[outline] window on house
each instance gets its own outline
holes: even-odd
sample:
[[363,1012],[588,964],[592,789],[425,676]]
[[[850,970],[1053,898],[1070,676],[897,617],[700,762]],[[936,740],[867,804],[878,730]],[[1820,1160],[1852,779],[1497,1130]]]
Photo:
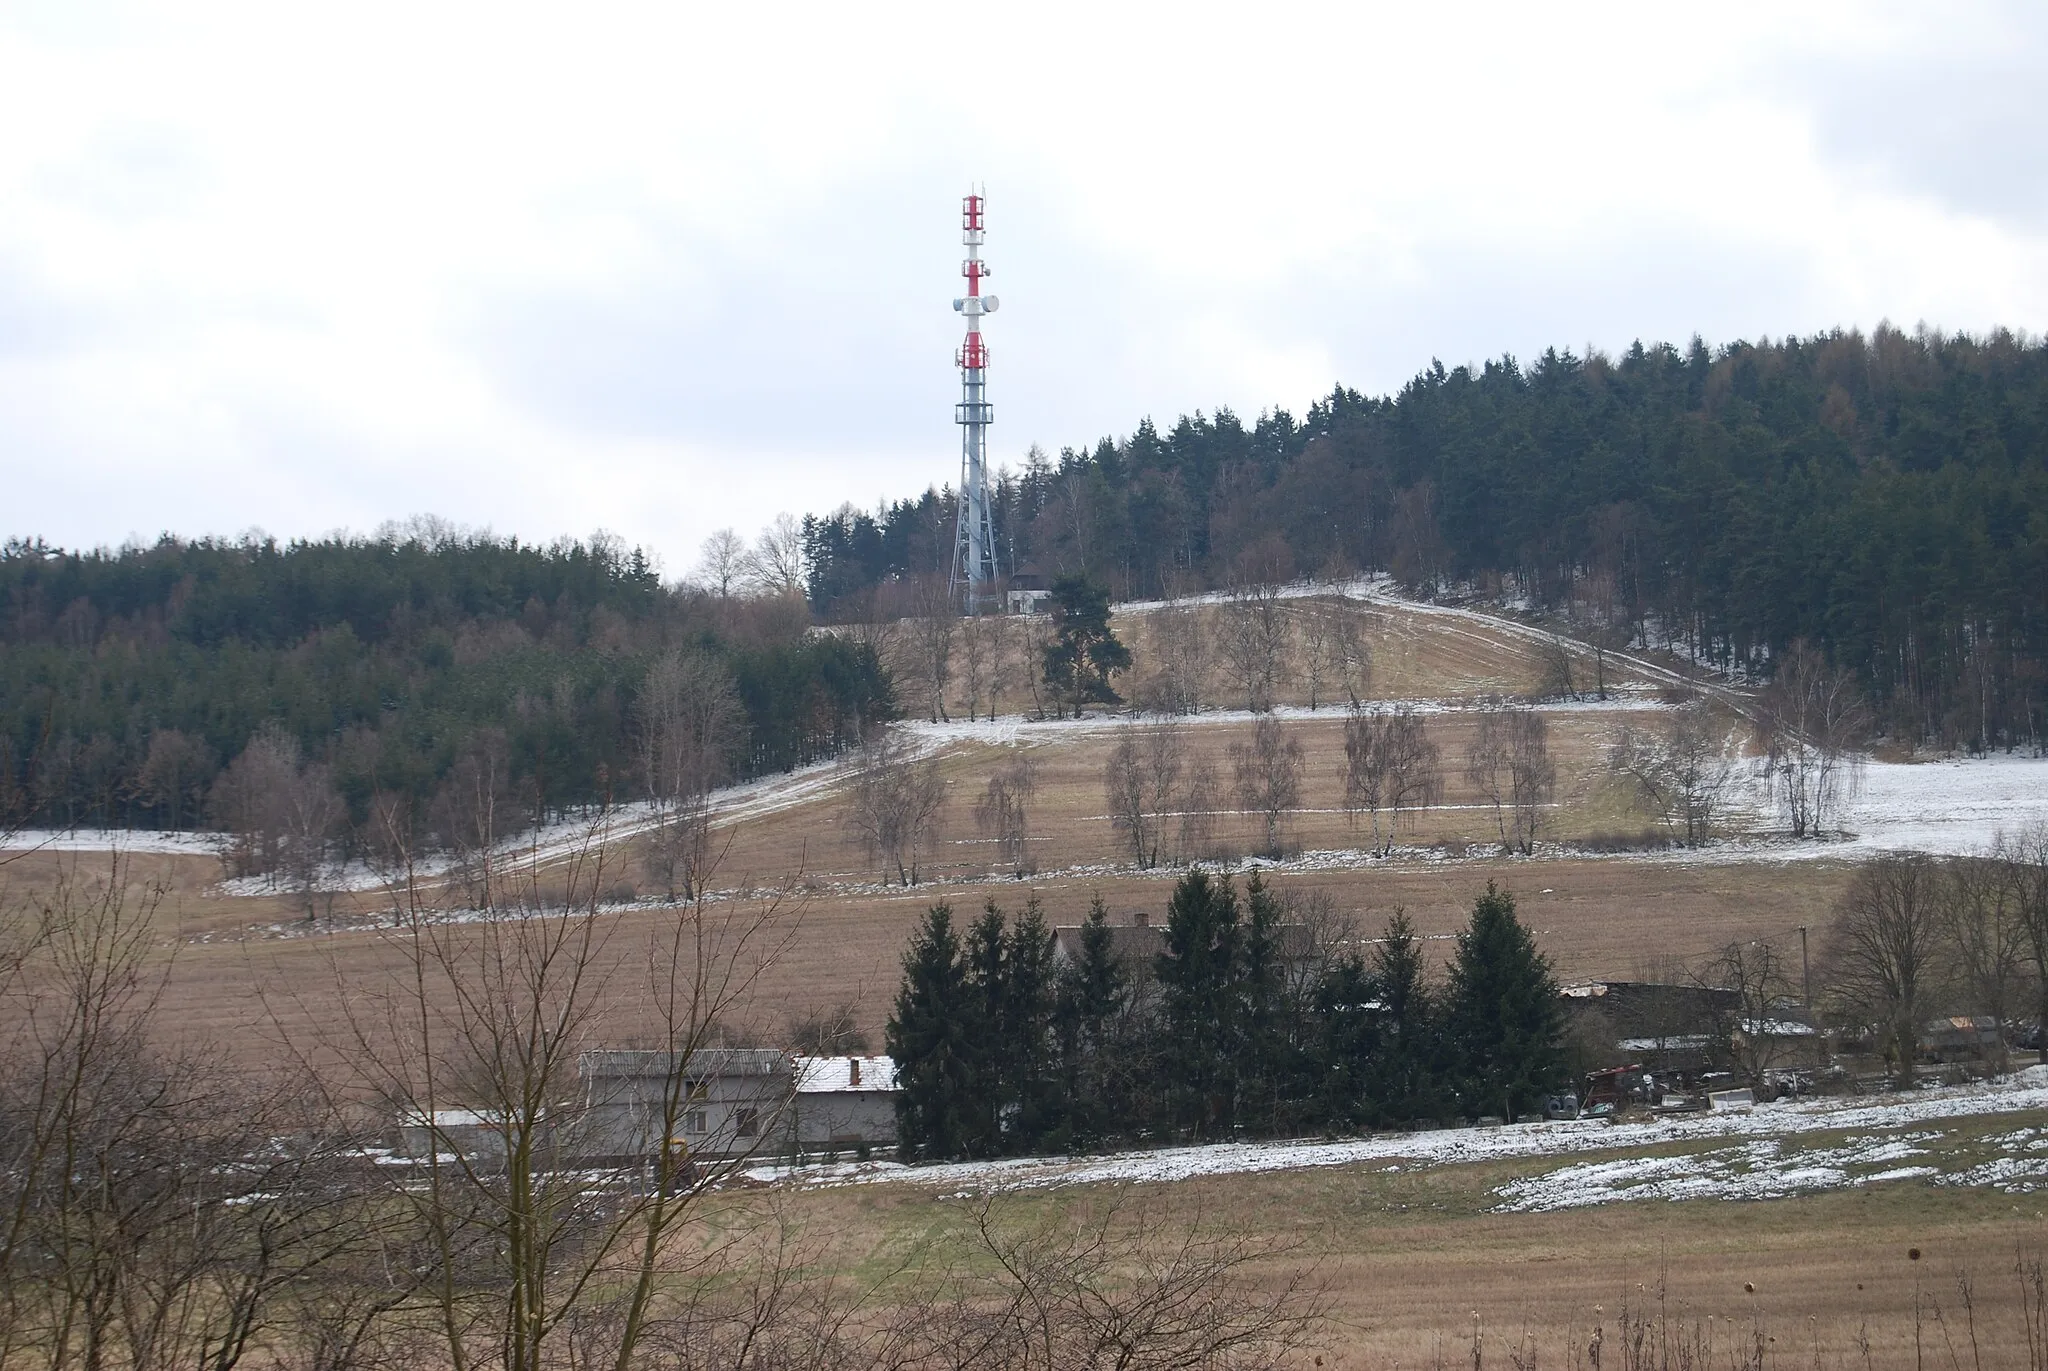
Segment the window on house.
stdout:
[[708,1082],[700,1081],[685,1081],[685,1099],[692,1101],[703,1101],[708,1099]]
[[704,1135],[707,1131],[706,1111],[702,1109],[692,1109],[685,1112],[683,1119],[684,1132],[689,1135]]
[[758,1135],[758,1109],[750,1107],[741,1107],[735,1112],[736,1135],[743,1138],[751,1138]]

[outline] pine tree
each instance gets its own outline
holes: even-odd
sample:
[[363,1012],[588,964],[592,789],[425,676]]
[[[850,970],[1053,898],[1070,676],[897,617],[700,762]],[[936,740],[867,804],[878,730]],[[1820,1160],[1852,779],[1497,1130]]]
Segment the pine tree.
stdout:
[[931,908],[904,957],[904,975],[885,1034],[887,1049],[895,1061],[899,1089],[897,1104],[900,1155],[906,1161],[952,1158],[968,1155],[968,1139],[976,1132],[976,1121],[970,1118],[980,1072],[980,1044],[972,1031],[973,1010],[960,941],[953,929],[950,906],[942,903]]
[[1459,934],[1448,982],[1448,1038],[1457,1058],[1466,1110],[1475,1115],[1499,1110],[1506,1121],[1536,1106],[1564,1080],[1563,1009],[1548,963],[1516,916],[1512,896],[1491,882],[1475,904],[1470,927]]
[[1079,718],[1086,702],[1117,703],[1120,699],[1109,684],[1111,675],[1130,668],[1131,653],[1109,627],[1110,610],[1108,591],[1080,575],[1057,577],[1051,589],[1052,640],[1043,650],[1042,675],[1057,697],[1071,705],[1074,716]]

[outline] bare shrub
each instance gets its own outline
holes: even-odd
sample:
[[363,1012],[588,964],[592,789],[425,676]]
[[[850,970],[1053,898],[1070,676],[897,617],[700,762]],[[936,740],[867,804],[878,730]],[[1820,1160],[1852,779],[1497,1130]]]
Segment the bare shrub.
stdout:
[[1706,698],[1697,694],[1686,697],[1670,711],[1656,731],[1625,725],[1609,756],[1610,768],[1630,781],[1638,797],[1687,847],[1698,846],[1710,836],[1732,776],[1733,763],[1726,750],[1726,739]]

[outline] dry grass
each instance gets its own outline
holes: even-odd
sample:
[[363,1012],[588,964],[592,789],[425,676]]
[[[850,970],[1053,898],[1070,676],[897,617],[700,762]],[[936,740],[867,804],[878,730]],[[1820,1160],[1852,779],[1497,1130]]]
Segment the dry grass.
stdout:
[[[1358,1167],[1178,1181],[1173,1194],[1183,1213],[1219,1227],[1258,1234],[1276,1253],[1266,1274],[1274,1283],[1306,1259],[1331,1293],[1331,1315],[1321,1363],[1328,1371],[1474,1365],[1470,1343],[1477,1327],[1485,1365],[1511,1367],[1510,1345],[1537,1351],[1536,1366],[1584,1366],[1594,1328],[1603,1329],[1605,1367],[1620,1367],[1624,1315],[1644,1318],[1666,1335],[1712,1342],[1707,1367],[1745,1366],[1761,1332],[1768,1367],[1862,1367],[1867,1336],[1872,1367],[2028,1367],[2013,1269],[2016,1248],[2040,1249],[2048,1235],[2040,1205],[1986,1192],[1942,1190],[1912,1182],[1766,1202],[1635,1203],[1552,1215],[1490,1213],[1487,1193],[1518,1170],[1506,1165],[1473,1165],[1414,1172]],[[962,1206],[908,1185],[793,1195],[791,1217],[855,1240],[855,1253],[877,1257],[953,1231],[963,1220]],[[1961,1271],[1973,1279],[1980,1362],[1972,1362],[1954,1282]],[[1024,1197],[1023,1215],[1069,1196]],[[1959,1354],[1950,1362],[1935,1303]],[[1914,1351],[1916,1297],[1919,1305],[1920,1358]]]

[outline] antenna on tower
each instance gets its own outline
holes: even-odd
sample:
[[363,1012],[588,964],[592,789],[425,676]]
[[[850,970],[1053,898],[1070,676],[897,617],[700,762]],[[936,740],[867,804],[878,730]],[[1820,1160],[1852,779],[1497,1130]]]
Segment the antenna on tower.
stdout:
[[981,317],[998,309],[997,297],[981,294],[981,282],[992,273],[979,256],[985,233],[985,196],[977,191],[964,197],[962,216],[963,243],[967,252],[961,270],[968,283],[966,296],[954,299],[952,307],[966,318],[966,337],[955,358],[962,377],[962,396],[954,417],[962,432],[962,466],[951,589],[966,614],[979,613],[994,598],[996,565],[987,464],[987,429],[993,418],[992,405],[986,400],[986,372],[990,357],[980,332]]

